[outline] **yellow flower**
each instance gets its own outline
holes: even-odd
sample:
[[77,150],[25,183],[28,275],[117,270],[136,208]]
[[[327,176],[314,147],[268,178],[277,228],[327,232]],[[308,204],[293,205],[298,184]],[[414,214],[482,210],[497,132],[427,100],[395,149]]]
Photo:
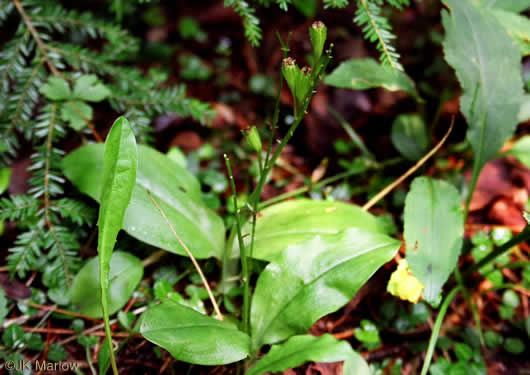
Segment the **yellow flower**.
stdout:
[[409,271],[408,262],[403,258],[399,263],[397,269],[392,274],[387,287],[387,291],[393,295],[398,297],[401,299],[406,300],[412,303],[417,303],[421,297],[424,287],[424,285]]

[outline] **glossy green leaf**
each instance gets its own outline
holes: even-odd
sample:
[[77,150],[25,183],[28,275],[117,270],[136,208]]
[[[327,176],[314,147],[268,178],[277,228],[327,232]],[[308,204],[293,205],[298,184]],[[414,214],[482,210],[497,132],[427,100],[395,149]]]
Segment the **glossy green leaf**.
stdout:
[[520,138],[506,154],[511,155],[517,158],[520,162],[524,164],[528,167],[530,167],[530,136],[524,136]]
[[245,375],[259,375],[267,373],[275,373],[299,366],[310,361],[325,363],[344,361],[350,357],[353,351],[350,345],[345,341],[339,341],[329,334],[325,334],[319,337],[308,335],[293,336],[284,343],[272,346],[269,352],[255,363],[255,364]]
[[66,122],[68,122],[71,128],[78,131],[86,126],[86,120],[92,120],[93,115],[93,111],[91,106],[81,101],[68,101],[61,106],[61,119]]
[[50,100],[65,100],[70,99],[72,94],[69,86],[65,79],[57,77],[51,76],[48,80],[48,82],[41,87],[39,91]]
[[446,60],[454,68],[463,91],[460,101],[460,107],[469,125],[467,136],[474,152],[473,178],[471,183],[473,187],[482,168],[488,160],[495,156],[504,143],[513,133],[517,125],[517,119],[523,94],[521,71],[521,58],[515,42],[507,33],[501,32],[502,26],[489,9],[476,5],[470,0],[444,0],[450,11],[444,10],[442,16],[446,36],[443,44]]
[[447,182],[426,177],[418,177],[413,182],[406,198],[404,216],[404,237],[406,244],[406,259],[413,274],[425,287],[423,291],[423,298],[431,304],[437,305],[442,287],[456,266],[462,245],[464,230],[464,217],[462,209],[460,196],[456,188]]
[[530,8],[530,0],[480,0],[478,1],[482,6],[501,9],[514,12],[521,12]]
[[508,11],[497,9],[492,9],[491,12],[503,26],[511,37],[513,37],[519,49],[522,56],[526,56],[530,54],[530,21],[527,17]]
[[341,88],[345,88],[357,90],[362,90],[374,88],[383,88],[389,91],[404,91],[416,98],[419,98],[414,82],[404,73],[400,71],[395,71],[389,68],[379,64],[374,59],[364,58],[358,59],[351,59],[341,63],[333,72],[327,75],[324,82],[328,85]]
[[353,350],[348,359],[344,362],[343,369],[343,375],[371,375],[373,374],[369,366],[362,356]]
[[99,81],[96,75],[83,75],[77,79],[74,88],[74,96],[78,99],[86,101],[94,102],[98,102],[103,100],[108,97],[111,93],[109,89]]
[[398,116],[394,122],[392,128],[391,139],[393,144],[400,153],[406,158],[410,160],[416,161],[423,157],[427,150],[429,145],[429,140],[426,127],[424,121],[419,115],[411,114]]
[[400,242],[382,234],[353,228],[334,235],[316,236],[305,242],[290,246],[278,255],[265,269],[259,277],[252,301],[251,312],[251,329],[254,347],[258,348],[263,344],[276,343],[292,335],[305,333],[315,321],[325,315],[335,311],[348,303],[358,290],[380,266],[392,258],[400,246]]
[[[102,184],[98,222],[98,252],[101,293],[101,304],[105,326],[107,341],[111,342],[111,334],[109,320],[109,311],[110,263],[114,246],[119,232],[123,225],[125,212],[130,202],[133,189],[135,185],[137,168],[137,149],[135,137],[129,122],[123,117],[119,117],[113,125],[107,137],[104,147],[104,154]],[[114,374],[118,374],[113,353],[111,349],[111,362]]]
[[[336,201],[317,201],[305,199],[298,199],[284,202],[270,206],[259,212],[256,223],[256,232],[254,248],[252,256],[257,259],[270,260],[277,254],[289,246],[303,242],[317,235],[325,236],[336,234],[345,229],[354,228],[383,232],[383,225],[373,216],[357,206]],[[250,222],[244,225],[242,229],[245,244],[248,248],[250,241],[251,226]],[[233,241],[232,256],[239,256],[239,248],[238,241]]]
[[12,170],[11,168],[3,167],[5,168],[0,168],[0,194],[2,194],[7,190],[11,178]]
[[140,332],[149,341],[166,349],[172,356],[181,361],[203,365],[219,365],[231,363],[244,359],[249,354],[249,336],[238,330],[235,325],[217,320],[175,302],[169,300],[161,304],[153,307],[143,313]]
[[[127,302],[141,280],[143,273],[143,267],[141,261],[133,255],[125,252],[117,251],[112,254],[109,276],[110,280],[109,293],[109,314],[112,315],[121,309]],[[87,262],[79,272],[74,279],[71,290],[71,302],[78,307],[81,314],[92,317],[99,318],[103,316],[103,312],[100,304],[101,296],[98,258],[96,257]]]
[[[224,245],[224,225],[221,218],[205,206],[202,200],[200,184],[194,176],[177,163],[150,147],[138,145],[138,166],[137,177],[130,204],[125,214],[123,229],[132,236],[151,245],[182,255],[187,255],[148,196],[147,189],[153,195],[180,236],[196,258],[221,257]],[[83,192],[99,201],[102,182],[102,173],[103,147],[97,144],[90,144],[70,153],[63,161],[63,170],[66,176]]]

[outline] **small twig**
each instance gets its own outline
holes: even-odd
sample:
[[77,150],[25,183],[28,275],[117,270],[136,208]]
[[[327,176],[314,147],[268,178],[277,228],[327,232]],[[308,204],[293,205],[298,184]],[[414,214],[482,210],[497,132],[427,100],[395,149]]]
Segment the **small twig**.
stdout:
[[157,262],[168,253],[168,252],[164,250],[160,250],[155,252],[143,260],[142,263],[143,267],[145,268]]
[[220,321],[224,320],[221,312],[210,288],[208,282],[203,273],[198,263],[193,255],[189,249],[177,233],[171,223],[168,219],[164,212],[153,197],[150,191],[148,189],[147,192],[151,200],[166,222],[170,228],[170,229],[180,244],[184,249],[192,262],[200,277],[212,303],[214,309]]
[[65,310],[58,308],[55,306],[49,306],[37,304],[30,301],[22,301],[22,303],[40,310],[51,311],[53,312],[76,317],[88,320],[96,321],[100,321],[99,319],[93,318],[88,316]]
[[408,170],[401,176],[381,191],[361,208],[366,211],[373,207],[377,202],[383,198],[412,174],[419,168],[431,157],[440,149],[447,139],[451,132],[453,128],[454,122],[454,118],[453,116],[450,126],[448,130],[440,142],[430,151],[412,167]]

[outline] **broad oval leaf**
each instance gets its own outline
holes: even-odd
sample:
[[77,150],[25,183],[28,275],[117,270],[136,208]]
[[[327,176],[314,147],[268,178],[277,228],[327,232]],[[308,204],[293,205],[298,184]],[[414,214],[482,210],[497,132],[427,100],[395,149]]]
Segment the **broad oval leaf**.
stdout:
[[251,328],[254,350],[265,344],[276,343],[292,335],[305,333],[315,321],[325,315],[337,310],[349,302],[358,290],[380,266],[390,260],[396,253],[400,246],[400,242],[383,234],[352,228],[335,235],[315,236],[310,240],[289,247],[279,254],[265,269],[259,277],[251,305]]
[[404,91],[419,100],[419,96],[413,81],[404,73],[400,71],[395,71],[389,68],[379,64],[374,59],[364,58],[352,59],[343,62],[331,73],[327,75],[324,82],[328,85],[340,88],[346,88],[356,90],[362,90],[374,88],[383,88],[389,91]]
[[506,32],[500,32],[503,28],[489,9],[476,5],[470,0],[444,0],[450,10],[441,12],[446,35],[443,45],[446,60],[454,68],[463,91],[460,102],[460,107],[469,125],[467,136],[474,153],[473,177],[471,184],[473,189],[481,169],[489,159],[495,156],[504,143],[513,133],[517,125],[517,119],[523,94],[523,85],[521,75],[521,57],[514,41]]
[[392,128],[391,139],[393,144],[400,153],[406,158],[410,160],[416,161],[423,157],[429,145],[429,140],[425,124],[423,120],[419,115],[411,114],[398,116],[394,122]]
[[404,223],[404,237],[406,244],[406,259],[413,274],[425,287],[423,291],[423,298],[430,304],[437,305],[442,287],[456,266],[462,245],[464,230],[464,217],[459,193],[453,186],[446,182],[425,177],[418,177],[413,182],[405,200]]
[[166,349],[172,356],[179,360],[190,363],[204,365],[221,365],[236,362],[245,358],[249,352],[250,339],[246,334],[238,330],[235,325],[225,322],[219,321],[173,301],[169,300],[161,304],[153,307],[143,313],[140,332],[147,340]]
[[[216,257],[220,258],[224,248],[224,225],[221,218],[205,206],[202,200],[200,184],[194,176],[181,166],[150,147],[138,145],[138,168],[136,182],[130,203],[124,218],[123,229],[132,236],[144,242],[180,255],[187,255],[184,250],[151,200],[148,194],[149,190],[194,256],[198,258]],[[92,144],[83,147],[69,154],[63,161],[63,170],[66,176],[84,193],[99,201],[102,184],[101,173],[102,169],[103,149],[102,145]]]
[[[326,236],[336,234],[345,229],[356,228],[384,232],[384,227],[377,219],[357,206],[341,202],[319,201],[304,199],[298,199],[284,202],[270,206],[259,212],[256,222],[256,231],[253,258],[265,260],[271,260],[280,252],[289,246],[306,241],[316,235]],[[245,245],[248,249],[250,243],[251,223],[247,222],[242,229]],[[232,257],[239,257],[239,241],[234,240],[232,250]]]
[[[117,251],[112,254],[110,262],[110,268],[109,277],[110,281],[109,292],[109,314],[113,314],[120,310],[127,302],[141,280],[143,275],[143,268],[141,260],[131,254],[121,251]],[[87,262],[81,269],[73,280],[71,291],[71,300],[74,305],[78,306],[81,314],[96,318],[101,318],[103,314],[100,302],[101,296],[98,258],[96,257]]]
[[253,367],[245,375],[259,375],[267,373],[275,373],[299,366],[307,362],[311,361],[323,363],[337,362],[347,360],[351,356],[353,351],[350,345],[345,341],[339,341],[329,334],[325,334],[319,337],[308,335],[293,336],[284,343],[277,345],[273,345],[268,353],[257,361]]
[[511,37],[514,38],[522,56],[526,56],[530,55],[530,21],[527,17],[512,12],[499,9],[492,9],[491,12],[503,26]]

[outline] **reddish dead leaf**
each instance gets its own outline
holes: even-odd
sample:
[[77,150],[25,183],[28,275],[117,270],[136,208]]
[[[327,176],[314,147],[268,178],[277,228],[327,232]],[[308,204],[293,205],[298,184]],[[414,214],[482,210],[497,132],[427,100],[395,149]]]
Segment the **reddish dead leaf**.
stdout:
[[185,152],[190,152],[200,147],[202,143],[200,136],[196,132],[192,131],[182,131],[177,134],[171,141],[170,146],[176,146],[180,148]]

